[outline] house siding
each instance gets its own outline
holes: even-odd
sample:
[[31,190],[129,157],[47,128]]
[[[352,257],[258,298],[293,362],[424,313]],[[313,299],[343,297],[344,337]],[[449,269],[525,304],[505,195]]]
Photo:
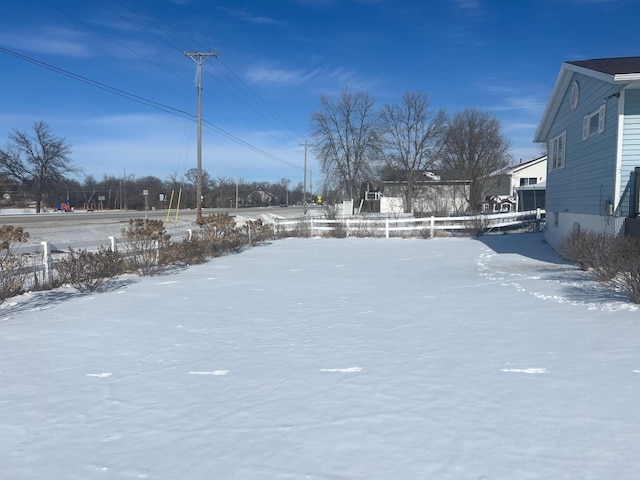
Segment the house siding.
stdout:
[[638,215],[637,206],[632,205],[635,185],[635,168],[640,166],[640,90],[625,90],[624,105],[623,136],[621,157],[620,184],[620,201],[615,214],[626,217]]
[[[574,73],[570,86],[574,80],[579,83],[580,94],[578,108],[574,112],[570,105],[570,87],[565,91],[562,101],[550,130],[548,140],[566,132],[565,168],[548,171],[546,205],[548,211],[593,215],[606,215],[606,202],[614,200],[618,113],[617,98],[609,96],[619,91],[620,87],[580,74]],[[606,99],[605,127],[604,132],[583,140],[583,116],[593,113],[603,104],[603,99]]]

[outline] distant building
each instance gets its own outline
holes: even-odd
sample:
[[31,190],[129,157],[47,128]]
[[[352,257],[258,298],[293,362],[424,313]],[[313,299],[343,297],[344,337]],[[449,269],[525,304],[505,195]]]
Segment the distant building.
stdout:
[[[441,172],[425,171],[422,175],[422,179],[414,184],[415,188],[410,212],[417,214],[442,215],[464,213],[467,209],[468,204],[467,200],[469,191],[470,181],[459,177],[453,172]],[[400,180],[404,176],[397,171],[387,176],[383,181],[382,195],[380,199],[380,212],[396,214],[404,212],[406,199],[404,193],[407,187],[407,180]]]
[[535,210],[537,208],[545,209],[545,190],[547,171],[547,155],[535,159],[508,166],[491,173],[486,179],[485,188],[485,201],[483,205],[483,211],[495,212]]

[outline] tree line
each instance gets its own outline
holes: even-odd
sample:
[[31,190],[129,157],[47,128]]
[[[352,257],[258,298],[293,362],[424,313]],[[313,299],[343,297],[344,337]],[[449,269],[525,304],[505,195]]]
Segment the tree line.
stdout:
[[[82,175],[82,169],[71,160],[71,147],[64,138],[54,135],[47,123],[41,121],[34,123],[31,134],[14,130],[9,133],[7,145],[0,149],[0,206],[35,207],[37,212],[54,208],[61,203],[68,203],[74,208],[135,210],[176,208],[180,200],[180,208],[196,208],[196,185],[197,173],[195,168],[190,169],[182,175],[173,174],[164,180],[154,176],[148,176],[137,178],[133,175],[122,176],[104,175],[101,180],[87,174],[81,182],[76,178]],[[229,208],[251,206],[267,206],[285,204],[301,204],[303,197],[303,187],[301,183],[291,188],[291,180],[283,178],[277,182],[248,181],[224,177],[215,178],[202,171],[202,207],[207,208]]]
[[467,109],[450,117],[443,109],[432,109],[427,93],[407,91],[398,104],[387,104],[377,109],[374,99],[364,91],[353,92],[348,86],[336,97],[320,96],[320,107],[311,115],[311,124],[314,152],[321,165],[326,182],[347,198],[358,199],[362,183],[370,182],[379,185],[386,175],[393,171],[394,178],[403,182],[405,212],[410,212],[417,186],[427,170],[437,169],[451,173],[470,182],[465,194],[470,212],[480,211],[487,175],[512,163],[509,140],[504,136],[499,121],[490,113],[475,109]]

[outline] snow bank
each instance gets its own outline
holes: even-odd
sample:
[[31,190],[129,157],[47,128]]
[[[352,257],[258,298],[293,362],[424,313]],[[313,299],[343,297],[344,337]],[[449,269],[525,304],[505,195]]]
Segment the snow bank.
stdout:
[[124,277],[110,293],[83,296],[64,290],[27,295],[0,309],[0,463],[4,479],[331,479],[595,479],[634,478],[640,468],[640,414],[636,404],[640,393],[640,331],[637,308],[557,258],[537,233],[472,239],[286,239],[172,274],[151,278]]

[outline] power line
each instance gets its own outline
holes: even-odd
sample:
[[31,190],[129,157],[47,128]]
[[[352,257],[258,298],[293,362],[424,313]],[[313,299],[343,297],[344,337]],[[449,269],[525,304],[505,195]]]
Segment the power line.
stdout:
[[[140,53],[132,48],[109,35],[108,34],[97,29],[91,25],[76,17],[56,6],[48,2],[43,0],[45,4],[46,4],[79,23],[110,40],[125,49],[146,60],[150,63],[185,82],[189,83],[189,80],[181,76],[174,71],[170,70],[163,65],[159,63],[147,56]],[[126,21],[133,23],[113,10],[97,1],[97,0],[93,1]],[[138,28],[142,28],[135,24]]]
[[55,66],[9,49],[0,46],[0,52],[2,52],[27,62],[54,72],[90,85],[108,92],[136,102],[148,106],[182,117],[193,118],[194,116],[188,112],[168,105],[145,98],[106,84]]
[[[196,117],[192,114],[186,111],[140,96],[92,79],[72,72],[6,48],[0,45],[0,52],[7,54],[21,60],[100,89],[113,94],[138,103],[160,110],[173,115],[195,121]],[[282,164],[301,169],[302,167],[282,159],[263,150],[237,137],[214,124],[203,119],[203,122],[210,128],[237,143],[257,153]]]
[[[221,82],[218,76],[212,75],[205,66],[205,71],[211,75],[215,81],[228,90],[239,100],[254,112],[266,121],[277,127],[276,123],[266,116],[265,113],[282,125],[295,133],[297,137],[288,134],[286,130],[282,130],[283,133],[295,141],[304,136],[273,108],[223,61],[219,59],[217,63],[221,63],[235,79],[243,85],[246,91],[239,87],[223,72],[217,70],[229,84],[227,85]],[[94,2],[106,8],[138,28],[145,33],[148,33],[160,41],[174,49],[183,51],[154,33],[105,6],[99,0],[94,0]],[[139,9],[168,27],[171,30],[176,32],[184,37],[189,41],[191,45],[200,43],[191,37],[183,32],[176,29],[164,20],[150,12],[138,6]],[[242,115],[235,109],[226,104],[217,97],[212,96],[217,102],[236,114],[279,142],[285,144],[283,141],[277,138],[269,132],[268,133],[248,118]],[[148,20],[130,8],[129,6],[117,1],[116,2],[128,10],[134,15],[142,19],[167,34],[176,41],[180,41],[174,34],[160,27],[155,23]],[[236,91],[243,94],[260,108],[264,113],[255,107],[251,105],[241,96]],[[207,91],[203,92],[208,95]]]
[[219,127],[211,123],[206,120],[202,120],[204,125],[237,143],[238,143],[250,149],[251,150],[279,163],[295,168],[300,169],[304,168],[301,166],[287,161],[269,153],[223,130]]

